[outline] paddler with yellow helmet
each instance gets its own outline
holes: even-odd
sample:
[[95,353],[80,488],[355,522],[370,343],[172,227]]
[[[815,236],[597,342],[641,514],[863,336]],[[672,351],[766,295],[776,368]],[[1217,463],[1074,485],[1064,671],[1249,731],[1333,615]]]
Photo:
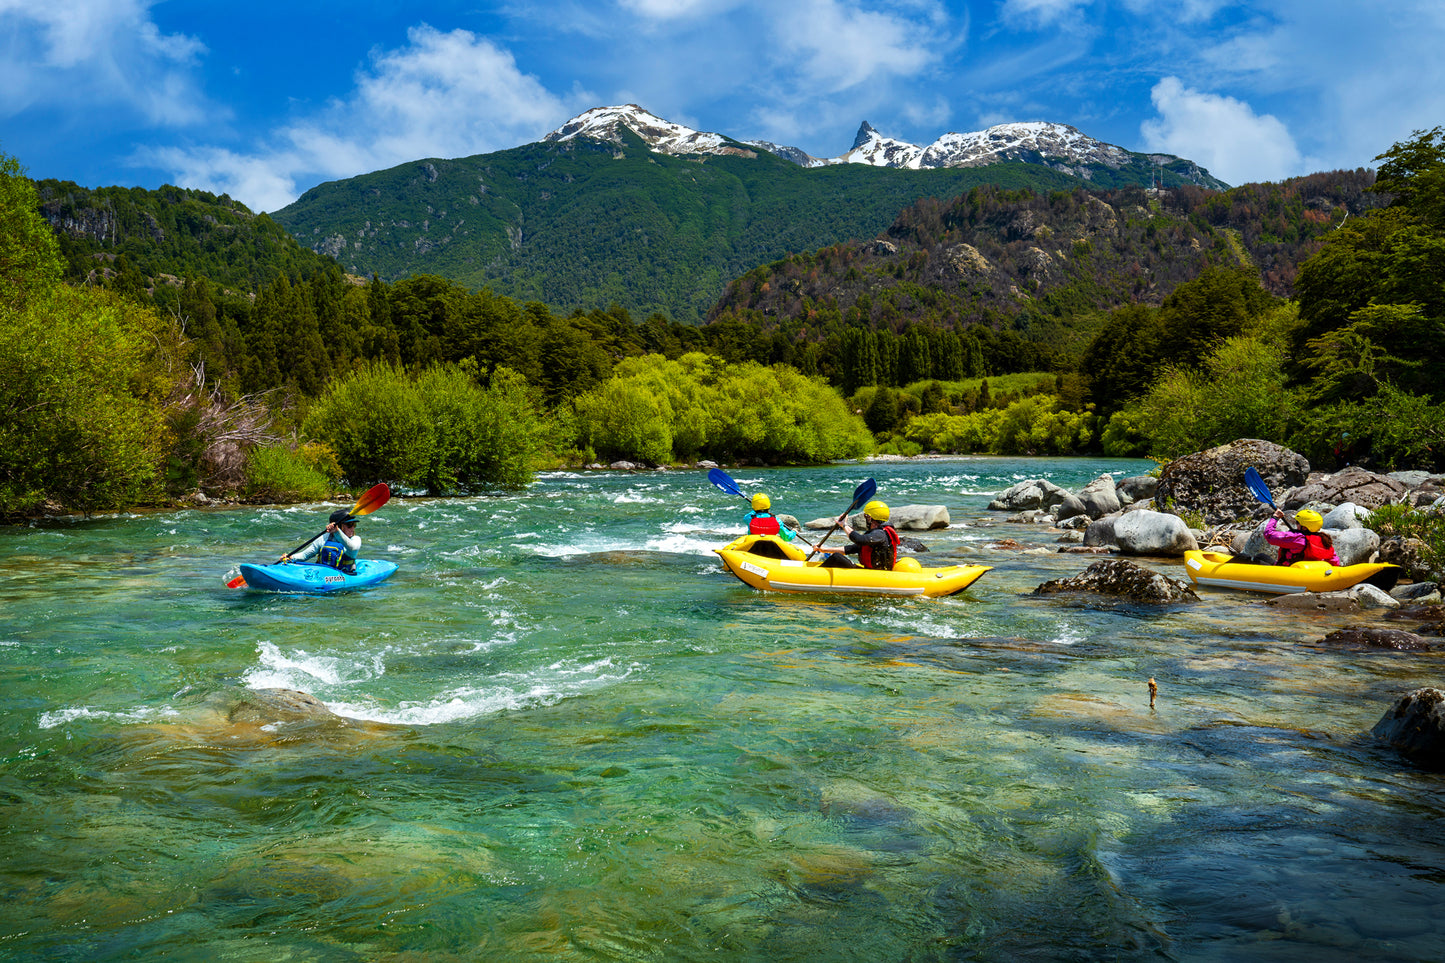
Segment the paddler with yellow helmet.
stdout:
[[1276,521],[1289,521],[1283,511],[1276,509],[1265,530],[1265,540],[1278,548],[1277,564],[1286,565],[1305,560],[1322,560],[1334,565],[1342,564],[1333,547],[1331,536],[1321,531],[1323,518],[1316,512],[1307,508],[1298,512],[1293,516],[1300,531],[1276,527]]
[[751,512],[745,517],[748,527],[748,533],[755,535],[777,535],[785,541],[794,541],[795,533],[786,526],[782,525],[771,511],[770,497],[764,493],[758,492],[751,497]]
[[888,524],[890,513],[888,506],[883,502],[875,499],[864,505],[864,513],[867,530],[860,533],[851,526],[848,520],[844,519],[841,526],[851,543],[841,549],[824,549],[832,554],[822,564],[833,566],[852,566],[844,555],[857,554],[863,567],[877,570],[892,571],[897,555],[900,538],[895,529]]

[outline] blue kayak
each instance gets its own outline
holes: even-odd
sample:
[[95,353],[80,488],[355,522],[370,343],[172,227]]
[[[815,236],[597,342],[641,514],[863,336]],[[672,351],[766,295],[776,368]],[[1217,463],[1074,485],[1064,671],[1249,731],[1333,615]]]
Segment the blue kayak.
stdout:
[[363,588],[381,583],[396,572],[397,564],[387,561],[363,559],[356,562],[356,574],[348,574],[332,567],[311,563],[279,563],[262,565],[242,564],[239,567],[247,588],[264,591],[322,593]]

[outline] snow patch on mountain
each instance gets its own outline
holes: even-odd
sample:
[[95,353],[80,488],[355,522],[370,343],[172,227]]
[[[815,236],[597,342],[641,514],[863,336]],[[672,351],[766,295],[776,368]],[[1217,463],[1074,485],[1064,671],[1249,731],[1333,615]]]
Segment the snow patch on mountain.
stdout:
[[[805,167],[852,163],[883,167],[922,169],[982,166],[1008,160],[1043,165],[1087,180],[1099,166],[1117,170],[1144,156],[1088,136],[1070,125],[1046,122],[1022,122],[997,125],[982,131],[965,133],[949,132],[923,147],[883,135],[864,120],[850,149],[836,158],[817,158],[798,148],[760,140],[741,142],[716,133],[702,132],[663,119],[634,104],[589,109],[543,137],[546,142],[563,142],[583,136],[622,145],[621,129],[626,128],[642,139],[652,151],[676,155],[726,154],[752,156],[763,150]],[[1169,166],[1176,175],[1206,186],[1225,187],[1192,161],[1182,171],[1172,155],[1148,155],[1149,162]]]
[[547,142],[563,142],[582,136],[622,144],[620,129],[625,127],[642,139],[651,149],[662,153],[680,155],[689,154],[744,153],[736,143],[716,133],[702,132],[665,120],[634,104],[594,108],[577,116],[543,138]]

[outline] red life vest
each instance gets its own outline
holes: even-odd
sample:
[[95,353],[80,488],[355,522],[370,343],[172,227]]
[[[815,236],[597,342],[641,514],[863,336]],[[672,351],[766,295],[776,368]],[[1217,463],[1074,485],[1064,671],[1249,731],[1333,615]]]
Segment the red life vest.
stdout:
[[875,558],[873,550],[874,546],[866,543],[859,545],[859,558],[864,568],[887,570],[892,570],[899,543],[899,537],[893,526],[885,525],[881,528],[888,538],[888,545],[886,549],[880,547]]
[[1278,563],[1287,565],[1299,561],[1310,560],[1333,561],[1335,557],[1334,549],[1325,545],[1321,536],[1317,533],[1301,532],[1306,541],[1306,547],[1297,554],[1289,554],[1285,547],[1280,547]]
[[749,534],[758,535],[778,535],[780,531],[780,526],[776,517],[771,515],[752,515],[749,520]]

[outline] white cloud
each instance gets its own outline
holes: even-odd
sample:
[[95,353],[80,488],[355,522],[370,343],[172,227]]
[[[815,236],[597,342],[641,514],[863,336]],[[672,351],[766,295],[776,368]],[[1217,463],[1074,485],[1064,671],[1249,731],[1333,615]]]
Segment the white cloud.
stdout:
[[1047,26],[1072,16],[1074,12],[1091,4],[1094,0],[1005,0],[1000,15],[1004,21],[1042,27]]
[[536,140],[586,103],[581,93],[565,99],[550,93],[535,77],[521,73],[510,53],[464,29],[444,33],[424,24],[409,30],[407,47],[375,53],[369,69],[359,74],[352,94],[313,117],[277,130],[262,148],[246,155],[218,147],[143,149],[135,160],[175,172],[178,184],[231,195],[257,210],[274,211],[296,199],[302,181],[347,177],[426,157],[453,157],[493,151]]
[[662,21],[694,18],[700,15],[713,15],[735,7],[745,0],[617,0],[620,7],[640,17]]
[[10,116],[30,108],[127,109],[140,115],[148,125],[179,126],[214,120],[218,109],[207,103],[195,81],[195,69],[205,48],[197,39],[179,34],[163,34],[149,16],[152,0],[0,0],[0,116]]
[[1285,125],[1271,114],[1257,115],[1248,104],[1234,98],[1187,89],[1176,77],[1166,77],[1154,86],[1150,95],[1160,118],[1143,122],[1140,131],[1148,150],[1170,153],[1196,161],[1225,182],[1235,184],[1256,181],[1272,181],[1304,173],[1302,156]]
[[936,58],[934,28],[928,22],[864,9],[832,0],[808,0],[775,7],[776,46],[803,76],[803,82],[814,93],[832,93],[894,77],[921,74]]

